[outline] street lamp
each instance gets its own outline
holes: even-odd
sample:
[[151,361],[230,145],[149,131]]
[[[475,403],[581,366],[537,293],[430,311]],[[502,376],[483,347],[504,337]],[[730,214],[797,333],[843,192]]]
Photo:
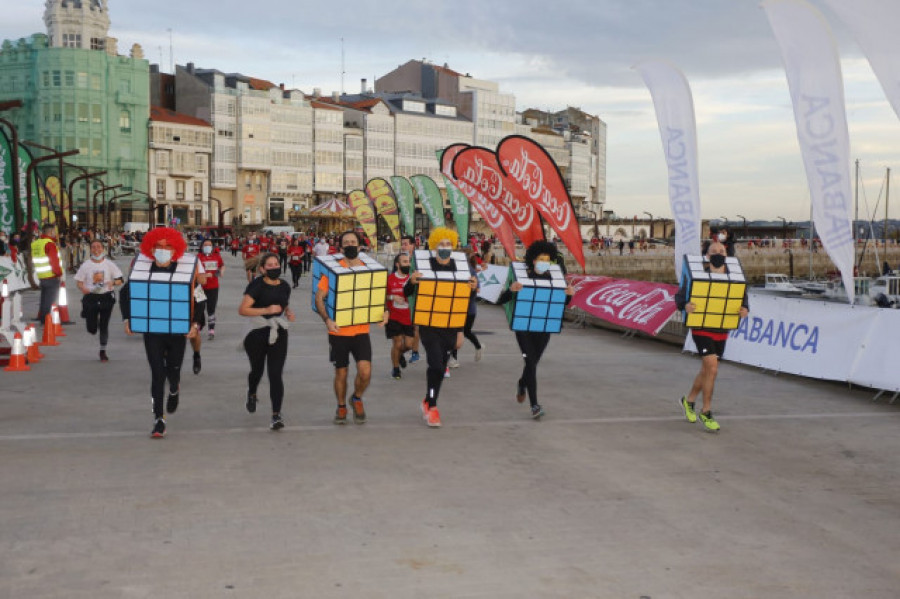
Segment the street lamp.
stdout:
[[228,209],[222,210],[222,204],[220,200],[211,196],[207,196],[209,201],[216,202],[218,209],[218,229],[220,238],[224,233],[224,215],[228,212],[233,210],[233,207]]
[[[33,208],[31,199],[32,195],[32,179],[31,174],[34,168],[40,163],[59,158],[62,163],[62,158],[79,154],[79,150],[76,149],[65,152],[54,152],[45,156],[34,158],[26,169],[26,187],[27,209],[27,222],[31,223],[33,214]],[[28,143],[33,145],[28,142],[23,142],[23,144]]]
[[[68,202],[70,211],[71,223],[72,229],[76,228],[77,219],[75,209],[73,193],[75,183],[82,180],[94,178],[98,178],[102,175],[107,174],[107,171],[99,171],[95,173],[88,173],[85,168],[69,163],[63,163],[67,167],[74,168],[82,172],[83,174],[70,181],[68,188]],[[85,207],[86,213],[88,208],[90,200],[90,185],[86,183]]]
[[90,215],[93,214],[93,228],[96,233],[97,226],[97,194],[104,193],[105,198],[105,192],[111,190],[123,187],[122,183],[111,186],[104,186],[94,192],[92,204],[88,213],[89,227],[90,229]]
[[744,236],[746,240],[748,238],[747,219],[743,215],[736,215],[743,220]]
[[[117,209],[118,205],[116,202],[116,200],[132,195],[130,191],[125,193],[119,194],[114,196],[104,204],[105,222],[107,231],[111,231],[111,215],[110,211],[113,209]],[[119,219],[120,223],[121,225],[121,219]]]
[[786,230],[787,224],[786,226],[787,221],[784,217],[778,216],[775,217],[783,221],[783,241],[786,240]]
[[652,238],[654,237],[653,233],[654,223],[654,218],[653,214],[646,211],[642,212],[650,217],[650,232],[649,237]]

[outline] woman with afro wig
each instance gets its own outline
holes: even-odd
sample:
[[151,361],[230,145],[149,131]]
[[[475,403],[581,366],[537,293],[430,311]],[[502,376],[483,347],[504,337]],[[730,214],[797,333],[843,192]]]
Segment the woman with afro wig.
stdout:
[[[166,425],[163,409],[163,398],[167,380],[169,391],[165,405],[166,413],[175,413],[179,403],[180,375],[187,340],[198,336],[203,311],[196,308],[195,297],[191,296],[191,324],[187,334],[173,333],[143,332],[144,347],[151,372],[151,392],[154,420],[151,437],[160,439],[166,434]],[[149,272],[174,274],[180,262],[195,265],[195,285],[202,282],[202,268],[193,255],[185,253],[187,245],[182,233],[170,228],[158,227],[144,235],[140,248],[140,254],[135,261],[150,261]],[[127,335],[133,335],[130,324],[132,307],[130,282],[123,288],[120,306]]]
[[[524,362],[522,374],[517,383],[516,398],[519,403],[523,403],[527,392],[533,419],[540,419],[545,413],[543,407],[538,403],[536,372],[537,366],[549,342],[551,333],[546,332],[514,331]],[[540,239],[527,248],[524,259],[528,276],[535,279],[551,279],[550,266],[558,263],[559,254],[555,244]],[[516,293],[524,287],[521,282],[515,281],[498,298],[497,304],[502,305],[510,301]],[[575,290],[570,284],[566,289],[566,305],[568,305]]]
[[[462,328],[444,328],[420,325],[419,329],[420,341],[425,350],[427,359],[426,384],[426,396],[421,404],[423,416],[429,427],[441,427],[441,421],[437,406],[438,397],[451,352],[461,346],[463,338]],[[433,254],[429,257],[430,269],[435,272],[447,271],[456,272],[456,263],[452,258],[452,253],[458,243],[458,233],[445,227],[437,227],[429,234],[428,245]],[[407,298],[414,294],[423,273],[417,271],[411,274],[402,291]],[[477,288],[477,278],[469,277],[469,285],[473,290]]]

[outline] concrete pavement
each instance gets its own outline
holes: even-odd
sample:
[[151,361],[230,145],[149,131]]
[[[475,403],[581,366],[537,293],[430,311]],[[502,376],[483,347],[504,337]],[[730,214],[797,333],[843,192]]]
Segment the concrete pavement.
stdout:
[[[292,302],[300,321],[292,328],[286,376],[285,431],[269,432],[266,378],[260,388],[260,408],[254,416],[243,410],[248,363],[237,347],[247,325],[235,312],[245,281],[237,260],[228,255],[215,342],[204,342],[202,374],[194,377],[186,355],[181,404],[163,441],[150,440],[149,372],[140,338],[125,338],[116,308],[108,364],[97,361],[97,344],[80,321],[31,373],[0,376],[0,598],[211,597],[398,598],[692,598],[898,597],[900,569],[895,558],[900,544],[900,407],[871,403],[869,392],[726,364],[721,369],[714,410],[724,430],[716,436],[684,421],[677,403],[700,364],[673,346],[642,340],[623,340],[614,332],[566,327],[552,342],[539,368],[540,393],[548,416],[535,423],[513,397],[522,359],[500,309],[482,305],[475,329],[487,347],[484,361],[475,364],[468,342],[440,397],[444,428],[431,431],[421,420],[418,404],[424,394],[424,360],[405,369],[403,381],[391,380],[388,348],[381,329],[373,327],[374,377],[366,399],[368,424],[332,426],[334,402],[324,326],[309,310],[309,279],[305,276]],[[25,303],[36,311],[35,293]]]

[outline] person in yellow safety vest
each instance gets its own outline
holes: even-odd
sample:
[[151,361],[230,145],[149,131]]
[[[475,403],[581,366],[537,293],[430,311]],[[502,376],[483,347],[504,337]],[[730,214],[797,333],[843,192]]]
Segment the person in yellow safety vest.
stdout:
[[56,225],[45,224],[42,229],[42,235],[31,243],[31,251],[35,274],[38,278],[41,292],[39,312],[36,319],[40,322],[44,322],[46,315],[51,313],[52,305],[57,303],[61,279],[63,275],[56,238]]

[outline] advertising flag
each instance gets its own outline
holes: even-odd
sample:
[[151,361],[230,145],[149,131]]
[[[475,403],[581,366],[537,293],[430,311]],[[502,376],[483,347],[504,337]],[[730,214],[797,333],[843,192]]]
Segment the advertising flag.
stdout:
[[512,135],[503,139],[498,146],[496,154],[504,175],[504,183],[512,189],[517,197],[529,202],[539,213],[547,224],[556,232],[583,269],[585,265],[583,242],[577,216],[574,211],[573,205],[558,167],[547,151],[533,140],[519,135]]
[[831,8],[850,29],[867,58],[896,115],[900,118],[900,48],[897,43],[897,25],[900,21],[900,4],[894,0],[855,0],[851,2],[844,0],[825,0],[826,4]]
[[377,247],[377,226],[375,209],[365,192],[361,190],[355,190],[349,193],[348,200],[351,208],[354,214],[372,244],[373,249]]
[[[447,197],[460,239],[461,246],[468,246],[469,241],[468,236],[470,216],[470,205],[468,200],[446,175],[442,173],[442,175],[447,193]],[[439,164],[441,164],[443,151],[436,152]]]
[[477,147],[469,147],[458,153],[452,164],[452,171],[455,178],[480,191],[487,199],[498,207],[511,226],[513,231],[527,247],[535,241],[544,239],[543,227],[537,212],[531,203],[518,197],[508,183],[500,166],[495,153],[485,148]]
[[398,176],[391,176],[390,181],[396,195],[396,202],[399,210],[403,232],[406,235],[415,235],[415,195],[412,187],[408,180],[404,177]]
[[394,239],[399,241],[400,237],[399,225],[400,223],[398,208],[392,188],[386,180],[382,178],[375,178],[368,182],[365,190],[367,195],[373,204],[377,214],[383,218],[388,225]]
[[445,219],[443,207],[443,198],[437,185],[428,175],[414,175],[409,179],[416,192],[423,210],[428,217],[433,227],[441,227],[445,226]]
[[809,187],[816,230],[828,255],[840,271],[850,303],[854,303],[854,247],[851,217],[853,198],[851,190],[849,140],[841,69],[836,44],[824,17],[804,0],[766,0],[762,5],[781,51],[794,111],[797,133]]
[[57,176],[53,175],[47,177],[41,189],[41,217],[43,222],[56,223],[56,216],[59,210],[60,204],[60,183]]
[[681,282],[683,255],[699,255],[701,248],[701,224],[696,124],[691,89],[682,72],[668,61],[646,61],[635,66],[650,91],[655,109],[668,171],[669,198],[675,226],[675,271],[677,279]]
[[4,132],[0,129],[0,229],[10,235],[16,228],[15,215],[15,200],[13,196],[13,183],[14,171],[11,152],[11,143]]
[[510,259],[514,259],[516,246],[515,239],[511,226],[498,206],[489,200],[486,195],[479,190],[454,176],[452,166],[457,155],[462,151],[470,146],[463,144],[456,144],[446,147],[441,157],[441,170],[443,175],[452,181],[478,212],[497,237]]
[[[41,216],[40,196],[39,195],[40,181],[36,171],[32,170],[31,175],[31,198],[27,198],[28,192],[28,187],[26,181],[26,175],[33,159],[30,150],[25,146],[19,144],[18,152],[19,162],[19,170],[20,201],[23,219],[28,224],[39,221]],[[29,204],[31,208],[31,219],[28,218],[29,212]]]

